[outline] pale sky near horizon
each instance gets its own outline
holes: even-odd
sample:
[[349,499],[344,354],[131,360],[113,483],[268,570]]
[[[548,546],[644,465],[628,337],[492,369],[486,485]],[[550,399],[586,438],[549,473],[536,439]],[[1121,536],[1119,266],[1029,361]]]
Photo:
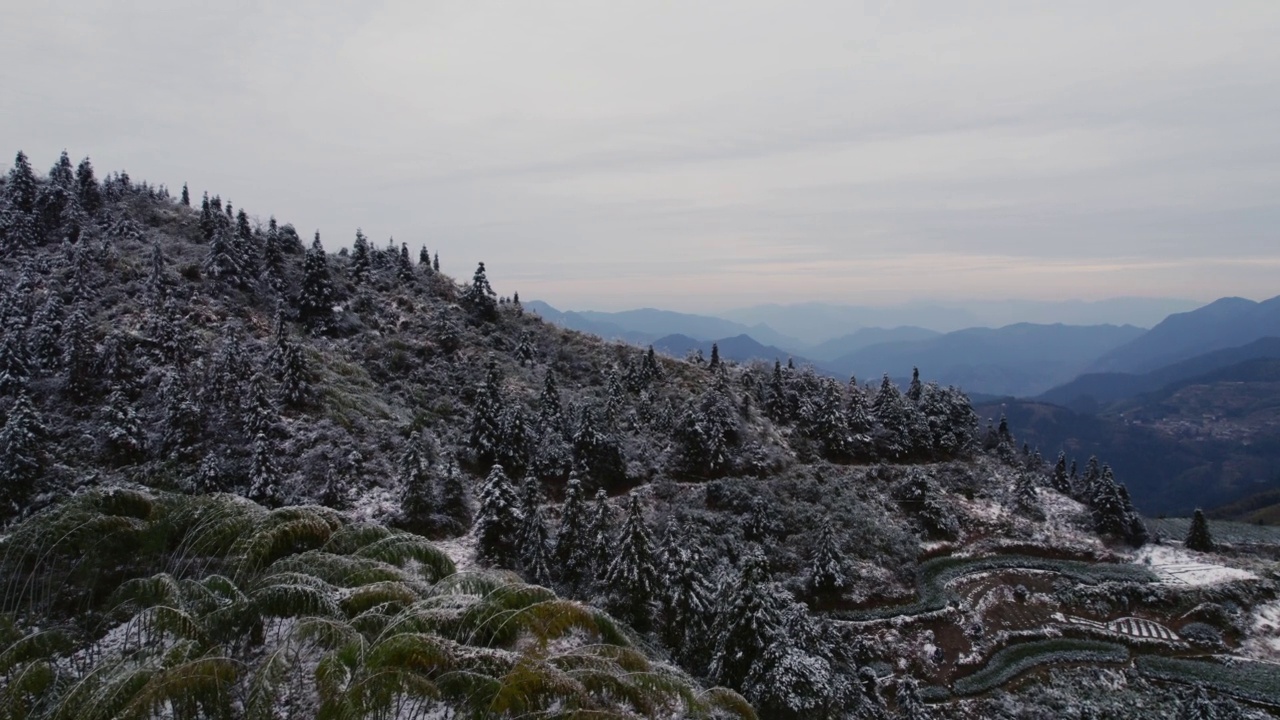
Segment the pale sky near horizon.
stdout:
[[483,259],[496,289],[578,310],[652,306],[701,312],[765,302],[823,301],[868,304],[935,299],[1275,296],[1280,290],[1280,2],[1137,0],[1129,2],[657,2],[330,1],[295,3],[53,0],[0,6],[0,153],[24,149],[43,172],[65,147],[75,159],[90,154],[100,173],[126,168],[134,178],[216,193],[256,215],[294,223],[307,238],[317,228],[330,251],[349,244],[358,225],[378,244],[390,237],[439,252],[446,270],[462,279]]

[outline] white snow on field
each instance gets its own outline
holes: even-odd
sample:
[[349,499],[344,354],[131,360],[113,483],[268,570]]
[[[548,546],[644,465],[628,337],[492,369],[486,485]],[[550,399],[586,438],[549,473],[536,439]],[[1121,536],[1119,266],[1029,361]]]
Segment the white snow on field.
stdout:
[[479,569],[475,559],[476,554],[477,540],[476,535],[472,532],[465,535],[445,540],[431,541],[434,545],[449,556],[459,572],[473,571]]
[[1185,585],[1209,585],[1240,580],[1258,579],[1256,575],[1247,571],[1211,563],[1212,556],[1205,555],[1188,551],[1179,546],[1147,544],[1135,554],[1133,562],[1148,567],[1166,584]]
[[1280,600],[1256,606],[1252,611],[1251,626],[1247,636],[1242,642],[1239,650],[1241,654],[1254,659],[1280,663]]

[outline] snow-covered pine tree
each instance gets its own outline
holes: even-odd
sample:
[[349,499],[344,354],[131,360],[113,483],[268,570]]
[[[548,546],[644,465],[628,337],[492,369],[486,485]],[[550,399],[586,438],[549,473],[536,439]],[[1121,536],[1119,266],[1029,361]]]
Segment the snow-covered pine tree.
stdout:
[[713,342],[711,350],[710,359],[708,363],[708,370],[714,372],[718,371],[722,368],[722,364],[717,343]]
[[266,234],[263,243],[261,269],[261,277],[271,289],[278,293],[283,291],[286,285],[285,274],[285,249],[283,239],[275,217],[273,215],[269,220]]
[[769,655],[768,651],[773,644],[787,644],[784,627],[787,604],[769,582],[767,562],[757,550],[749,549],[745,557],[739,578],[728,590],[717,615],[713,635],[716,639],[708,674],[717,684],[740,689],[750,699],[768,689],[749,686],[750,681],[767,675],[767,669],[758,665]]
[[191,477],[190,484],[193,492],[200,494],[209,494],[219,492],[224,492],[228,489],[225,475],[222,467],[216,455],[211,453],[207,455],[202,459],[195,472]]
[[849,425],[841,386],[835,380],[825,379],[820,383],[817,395],[804,398],[801,402],[800,420],[804,433],[816,443],[823,457],[836,462],[847,460],[854,456],[856,444],[854,434]]
[[547,587],[552,585],[552,574],[549,563],[552,555],[552,549],[549,531],[541,507],[541,486],[537,478],[530,476],[524,480],[522,496],[522,518],[519,539],[519,548],[521,565],[525,579],[529,582]]
[[1065,451],[1060,451],[1058,458],[1051,475],[1051,486],[1056,490],[1064,494],[1069,494],[1071,489],[1066,460]]
[[523,405],[512,402],[505,407],[500,418],[500,432],[501,440],[496,450],[496,460],[516,476],[523,475],[527,469],[532,451],[531,423]]
[[160,383],[159,392],[163,413],[160,424],[160,434],[159,455],[183,462],[192,462],[197,457],[202,433],[201,413],[181,372],[173,369],[167,369]]
[[401,243],[400,250],[396,267],[397,277],[402,283],[411,283],[415,276],[413,263],[406,243]]
[[101,188],[96,179],[93,167],[89,157],[85,157],[80,161],[76,171],[76,183],[80,206],[90,215],[96,214],[102,205],[102,195]]
[[7,208],[11,212],[30,217],[36,212],[38,190],[35,175],[27,156],[23,151],[19,150],[16,154],[13,166],[8,174],[3,190]]
[[506,404],[502,390],[502,377],[495,358],[490,354],[487,363],[485,377],[477,389],[475,395],[470,426],[470,448],[479,466],[486,470],[502,457],[504,436],[503,419],[506,409]]
[[618,439],[607,426],[595,406],[588,401],[578,413],[578,421],[572,439],[573,462],[586,481],[601,489],[613,488],[626,479],[625,464]]
[[1202,552],[1211,552],[1215,550],[1216,546],[1209,529],[1206,517],[1201,509],[1197,508],[1194,512],[1184,544],[1187,549]]
[[659,553],[660,592],[659,633],[667,648],[682,665],[698,675],[703,671],[710,651],[708,623],[714,615],[714,591],[708,580],[708,573],[697,544],[689,541],[688,532],[671,517],[668,523]]
[[30,375],[29,364],[22,335],[8,329],[0,339],[0,396],[11,396],[25,389]]
[[521,367],[532,366],[536,360],[536,355],[529,332],[522,330],[514,351],[514,356],[518,363]]
[[146,436],[141,423],[126,393],[120,387],[115,387],[106,399],[102,423],[100,429],[104,454],[116,463],[127,464],[139,461],[145,456]]
[[497,316],[497,307],[496,294],[487,279],[485,264],[481,261],[476,269],[471,283],[465,287],[461,298],[462,302],[471,312],[475,317],[483,321],[494,321]]
[[210,242],[208,251],[200,267],[206,275],[232,286],[242,285],[246,275],[238,249],[233,227],[221,222]]
[[586,503],[580,478],[574,473],[569,476],[561,511],[561,520],[555,543],[554,558],[559,587],[569,596],[579,596],[593,581],[592,525],[589,509]]
[[1097,481],[1093,483],[1094,489],[1088,503],[1092,509],[1095,531],[1105,535],[1126,536],[1130,526],[1130,518],[1126,510],[1123,498],[1120,493],[1109,466],[1103,466]]
[[425,534],[431,529],[431,518],[436,505],[435,490],[430,470],[434,459],[430,450],[415,438],[411,437],[400,460],[400,477],[401,481],[400,504],[400,525],[414,533]]
[[184,207],[190,207],[191,203],[188,185],[185,181],[182,186],[180,201]]
[[603,580],[613,557],[613,544],[614,537],[612,517],[612,510],[608,502],[608,495],[602,487],[596,493],[591,509],[589,528],[589,552],[591,569],[589,575],[590,583]]
[[626,519],[612,547],[613,559],[606,572],[605,579],[608,606],[612,613],[640,632],[646,632],[652,627],[655,607],[661,590],[653,539],[645,523],[638,495],[632,494]]
[[283,502],[282,483],[282,475],[276,460],[279,451],[276,442],[265,433],[260,431],[253,438],[249,475],[249,483],[248,496],[251,500],[267,507],[277,507]]
[[245,382],[250,376],[250,368],[239,333],[233,325],[227,324],[224,329],[217,353],[213,356],[211,366],[205,380],[203,399],[208,406],[221,408],[226,411],[233,411],[241,406],[245,398]]
[[24,513],[37,489],[37,484],[45,465],[45,443],[47,430],[42,419],[25,391],[20,391],[9,408],[7,418],[0,432],[0,519],[17,516]]
[[543,389],[538,399],[537,416],[534,425],[532,453],[531,461],[533,474],[547,482],[564,479],[572,468],[572,451],[566,437],[566,424],[553,372],[548,370],[544,378]]
[[62,354],[60,363],[65,375],[63,387],[68,396],[75,401],[83,401],[92,393],[95,346],[89,318],[85,302],[77,301],[64,325],[61,340]]
[[440,482],[440,513],[454,523],[452,530],[457,534],[463,534],[472,525],[472,518],[471,505],[463,476],[454,462],[449,461]]
[[477,560],[485,565],[509,569],[518,569],[520,561],[518,542],[523,515],[520,509],[520,498],[501,465],[495,464],[491,469],[480,491],[479,506],[475,521],[475,530],[477,538]]
[[350,255],[351,261],[351,279],[358,284],[364,283],[368,279],[371,267],[370,245],[367,238],[363,233],[361,228],[357,228],[355,237]]
[[317,230],[312,244],[306,253],[303,265],[303,278],[300,293],[297,301],[298,317],[314,331],[322,332],[327,328],[332,316],[335,295],[330,276],[328,259]]
[[1034,481],[1036,476],[1031,472],[1024,470],[1016,473],[1014,487],[1014,501],[1020,510],[1035,515],[1040,513],[1038,492]]
[[261,434],[270,437],[277,435],[279,422],[279,412],[271,396],[265,376],[261,373],[255,373],[251,379],[248,390],[245,394],[240,415],[240,423],[246,438],[252,439]]
[[40,374],[55,371],[60,366],[61,354],[60,341],[63,323],[63,305],[59,293],[48,293],[44,303],[40,305],[33,318],[26,344],[30,361],[29,372]]
[[923,394],[923,386],[921,382],[918,367],[913,367],[912,378],[906,396],[906,400],[915,405],[919,405]]
[[872,402],[871,413],[877,424],[874,436],[877,451],[882,456],[895,459],[907,457],[912,452],[912,428],[903,397],[895,383],[885,373],[880,388]]
[[829,517],[825,517],[822,522],[818,540],[810,559],[808,577],[809,591],[819,595],[838,594],[847,588],[849,583],[845,573],[845,561],[837,540],[834,525]]
[[282,313],[277,312],[275,320],[274,344],[268,356],[269,366],[279,386],[280,399],[287,406],[296,408],[305,405],[311,396],[311,376],[302,347],[291,339]]
[[766,544],[770,542],[777,533],[779,527],[769,506],[761,496],[752,497],[747,511],[741,519],[744,538],[750,543]]

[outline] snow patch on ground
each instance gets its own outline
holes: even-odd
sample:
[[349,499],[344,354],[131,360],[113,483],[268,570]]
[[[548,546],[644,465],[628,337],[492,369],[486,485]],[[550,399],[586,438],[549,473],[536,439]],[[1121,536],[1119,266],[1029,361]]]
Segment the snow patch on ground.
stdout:
[[1196,586],[1209,585],[1241,580],[1255,580],[1259,577],[1250,572],[1210,562],[1211,556],[1191,552],[1177,546],[1147,544],[1134,555],[1133,562],[1150,568],[1163,583],[1173,585],[1192,585]]
[[459,572],[476,571],[482,569],[476,562],[477,536],[472,532],[465,535],[445,540],[433,541],[433,544],[450,558]]
[[1280,600],[1256,606],[1253,610],[1251,627],[1248,636],[1240,645],[1240,654],[1254,659],[1280,663]]

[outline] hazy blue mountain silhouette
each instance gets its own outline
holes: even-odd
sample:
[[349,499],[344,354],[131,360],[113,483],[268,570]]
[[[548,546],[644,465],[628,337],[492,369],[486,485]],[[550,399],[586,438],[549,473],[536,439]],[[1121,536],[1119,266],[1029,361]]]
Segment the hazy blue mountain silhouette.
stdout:
[[805,353],[819,361],[830,361],[875,345],[897,342],[911,342],[930,339],[942,335],[939,332],[915,326],[901,326],[892,328],[868,327],[824,342],[810,348]]
[[1264,337],[1280,336],[1280,296],[1259,302],[1237,297],[1223,298],[1195,310],[1171,315],[1143,335],[1104,354],[1088,367],[1090,373],[1116,372],[1139,374],[1148,372],[1216,350],[1242,346]]
[[1078,412],[1096,412],[1117,401],[1156,391],[1171,384],[1255,359],[1280,358],[1280,337],[1265,337],[1242,346],[1213,351],[1145,373],[1088,373],[1042,394],[1036,399],[1068,407]]
[[867,347],[823,364],[842,375],[854,374],[861,379],[878,377],[887,372],[894,376],[900,375],[904,368],[920,367],[925,375],[942,383],[960,386],[967,391],[993,395],[1034,396],[1075,377],[1097,357],[1143,334],[1144,330],[1133,326],[1098,325],[1094,326],[1046,325],[1020,323],[999,328],[970,328],[923,340],[888,343]]

